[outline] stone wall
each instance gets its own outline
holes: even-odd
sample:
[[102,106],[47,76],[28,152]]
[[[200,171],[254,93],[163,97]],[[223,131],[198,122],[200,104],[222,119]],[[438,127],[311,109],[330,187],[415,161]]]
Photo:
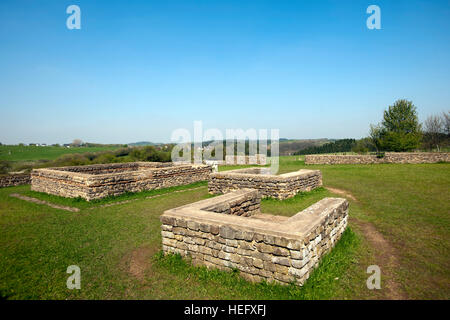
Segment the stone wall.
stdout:
[[254,215],[260,212],[260,205],[261,197],[260,193],[256,189],[251,191],[247,191],[237,197],[233,196],[220,199],[220,197],[216,198],[210,206],[206,206],[203,210],[219,213],[226,214],[241,216],[245,217]]
[[450,162],[450,153],[425,153],[385,153],[385,157],[379,158],[375,155],[305,155],[305,164],[367,164],[390,163],[407,163],[411,164],[445,162]]
[[211,172],[211,167],[206,165],[176,165],[169,163],[159,163],[137,162],[136,163],[118,164],[108,164],[70,167],[56,168],[36,169],[32,171],[31,176],[32,190],[56,195],[66,197],[81,197],[89,201],[94,199],[98,199],[110,196],[116,196],[126,192],[137,192],[189,184],[195,182],[208,180],[209,175]]
[[60,171],[64,171],[82,173],[97,175],[109,173],[123,172],[140,170],[148,168],[157,168],[170,167],[174,165],[170,162],[128,162],[126,163],[97,164],[90,165],[76,166],[68,166],[64,167],[52,168]]
[[242,276],[251,281],[259,281],[263,280],[285,284],[293,282],[302,286],[324,254],[330,251],[341,236],[347,225],[348,215],[348,201],[340,198],[326,198],[289,218],[276,216],[283,219],[259,219],[258,209],[248,216],[240,216],[210,211],[217,204],[246,202],[259,203],[260,197],[255,194],[255,190],[244,189],[181,207],[168,210],[160,217],[161,221],[162,248],[165,253],[177,253],[184,257],[189,257],[195,265],[199,265],[226,270],[237,268]]
[[262,154],[258,154],[254,155],[226,155],[225,158],[225,164],[230,165],[242,165],[249,164],[266,165],[267,161],[267,159],[266,155]]
[[10,174],[0,175],[0,187],[7,187],[20,185],[29,184],[31,183],[31,178],[29,173],[25,173],[21,174]]
[[297,171],[279,175],[274,175],[270,174],[270,168],[247,168],[243,169],[234,170],[212,173],[208,183],[208,191],[212,194],[221,194],[236,190],[243,188],[249,188],[258,189],[261,193],[263,197],[269,197],[281,199],[286,199],[295,196],[298,192],[309,191],[322,185],[322,176],[320,170],[306,170],[304,169]]

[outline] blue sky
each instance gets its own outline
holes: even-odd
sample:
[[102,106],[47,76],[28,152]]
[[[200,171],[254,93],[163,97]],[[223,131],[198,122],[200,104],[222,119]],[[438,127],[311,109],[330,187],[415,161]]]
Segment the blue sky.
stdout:
[[[106,143],[124,143],[143,140],[168,142],[174,129],[185,128],[192,131],[194,120],[201,120],[205,129],[211,128],[280,129],[280,136],[290,138],[359,138],[367,135],[369,124],[379,122],[385,109],[397,99],[408,98],[417,106],[421,122],[429,115],[450,110],[450,1],[360,1],[356,0],[314,1],[200,1],[91,1],[1,0],[0,8],[0,143],[64,143],[80,137],[83,141]],[[81,9],[81,30],[69,30],[66,26],[66,7],[76,3]],[[366,7],[376,3],[381,9],[381,30],[369,30],[366,26]]]

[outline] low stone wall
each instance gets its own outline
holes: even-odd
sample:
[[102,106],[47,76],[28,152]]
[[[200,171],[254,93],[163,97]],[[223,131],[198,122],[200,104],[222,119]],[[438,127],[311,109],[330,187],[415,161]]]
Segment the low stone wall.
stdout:
[[98,164],[89,165],[77,166],[70,166],[54,168],[49,168],[61,171],[66,171],[71,172],[84,173],[94,175],[98,175],[103,174],[120,172],[135,171],[144,169],[149,168],[158,168],[171,167],[174,165],[170,162],[129,162],[125,163]]
[[270,174],[270,168],[247,168],[242,169],[211,173],[208,184],[208,191],[212,194],[221,194],[236,190],[243,188],[250,188],[259,190],[263,197],[269,197],[281,199],[286,199],[295,196],[298,192],[309,191],[322,185],[322,176],[320,170],[306,170],[304,169],[297,171],[279,175],[274,175]]
[[450,162],[450,153],[427,153],[385,153],[385,157],[379,158],[375,155],[305,155],[305,164],[367,164],[390,163],[407,163],[411,164],[445,162]]
[[242,155],[226,155],[225,158],[225,164],[230,165],[238,165],[251,164],[262,165],[266,165],[267,161],[267,159],[266,155],[262,154],[257,154],[255,155],[246,156]]
[[[340,198],[326,198],[289,218],[276,216],[271,216],[278,219],[261,219],[263,215],[258,214],[260,199],[256,190],[243,189],[234,192],[181,207],[165,211],[161,218],[162,248],[165,253],[177,253],[184,257],[190,257],[195,265],[203,265],[209,268],[230,269],[237,268],[242,276],[251,281],[265,281],[286,284],[293,282],[302,286],[310,275],[313,269],[318,266],[321,257],[333,247],[341,236],[347,225],[348,215],[348,201]],[[227,203],[236,213],[245,208],[254,208],[253,212],[247,216],[227,214],[227,210],[218,210],[222,213],[210,211]]]
[[66,197],[81,197],[89,201],[106,197],[119,195],[126,192],[137,192],[189,184],[194,182],[207,180],[211,171],[211,167],[206,165],[175,165],[171,163],[162,163],[136,162],[135,163],[119,164],[108,164],[68,167],[56,168],[36,169],[32,171],[31,176],[32,190],[56,195]]
[[7,187],[20,185],[29,184],[31,183],[31,178],[29,173],[24,173],[22,174],[10,174],[0,175],[0,188],[3,187]]

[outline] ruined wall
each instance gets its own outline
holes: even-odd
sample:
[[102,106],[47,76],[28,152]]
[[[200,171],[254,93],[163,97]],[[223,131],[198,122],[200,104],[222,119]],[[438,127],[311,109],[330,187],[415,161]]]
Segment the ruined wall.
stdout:
[[158,168],[159,164],[145,163],[137,163],[137,166],[131,163],[123,167],[107,165],[86,166],[59,168],[36,169],[32,171],[32,190],[67,197],[81,197],[87,200],[99,199],[109,196],[115,196],[127,192],[137,192],[182,185],[208,180],[209,175],[211,171],[211,167],[206,165],[179,165],[163,164],[161,168]]
[[408,163],[412,164],[425,163],[434,163],[443,161],[450,162],[450,153],[422,153],[385,153],[384,158],[379,158],[375,155],[305,155],[305,164],[367,164],[390,163]]
[[0,187],[7,187],[20,185],[29,184],[31,183],[31,178],[29,173],[25,173],[21,174],[10,174],[0,175]]
[[226,198],[226,196],[223,200],[217,199],[210,206],[206,206],[203,210],[218,213],[234,215],[248,217],[258,213],[260,213],[260,208],[261,194],[256,190],[252,190],[239,197],[230,199]]
[[238,165],[249,164],[266,165],[267,159],[266,155],[262,154],[257,154],[255,155],[246,156],[242,155],[226,155],[225,158],[225,163],[228,165]]
[[271,197],[279,199],[286,199],[294,196],[299,192],[309,191],[322,185],[322,176],[320,170],[302,170],[280,175],[270,175],[270,169],[251,168],[211,173],[208,185],[208,191],[212,194],[221,194],[236,190],[243,188],[249,188],[258,189],[261,193],[263,197]]
[[341,236],[347,225],[348,215],[348,203],[345,199],[335,198],[326,198],[283,222],[268,222],[249,217],[210,212],[205,209],[216,199],[238,195],[246,190],[240,190],[219,197],[202,201],[183,207],[166,211],[160,218],[162,223],[161,230],[163,252],[168,253],[177,253],[184,257],[190,257],[195,265],[199,265],[226,270],[237,268],[242,276],[251,281],[259,281],[263,280],[287,284],[293,282],[299,285],[303,285],[310,275],[313,269],[318,266],[320,259],[325,253],[329,252]]
[[174,165],[170,162],[129,162],[125,163],[98,164],[89,165],[77,166],[70,166],[54,168],[60,171],[65,171],[83,173],[96,175],[103,174],[121,172],[142,170],[148,168],[155,168],[170,167]]

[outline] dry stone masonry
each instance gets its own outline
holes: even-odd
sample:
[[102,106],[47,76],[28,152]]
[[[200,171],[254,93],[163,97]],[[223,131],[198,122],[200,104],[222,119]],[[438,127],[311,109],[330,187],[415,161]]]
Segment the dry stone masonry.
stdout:
[[379,158],[375,155],[305,155],[305,164],[367,164],[390,163],[405,163],[412,164],[446,162],[450,162],[450,153],[438,153],[425,152],[421,153],[385,153],[384,157]]
[[322,185],[322,176],[320,170],[306,170],[304,169],[297,171],[279,175],[272,175],[269,168],[248,168],[242,169],[211,173],[208,184],[208,189],[211,194],[220,194],[243,188],[247,188],[258,189],[261,193],[263,197],[271,197],[281,199],[286,199],[295,196],[298,192],[305,191],[309,191]]
[[81,197],[89,201],[94,199],[98,199],[110,196],[115,196],[127,192],[137,192],[148,190],[157,189],[189,184],[194,182],[207,180],[211,171],[211,166],[205,165],[176,165],[172,163],[144,162],[134,162],[132,163],[100,164],[96,165],[63,167],[57,168],[34,169],[31,174],[31,189],[37,191],[65,197]]
[[326,198],[291,217],[264,215],[259,213],[261,195],[258,190],[242,189],[227,194],[165,211],[160,218],[162,223],[161,230],[163,249],[164,253],[177,253],[184,257],[190,257],[195,265],[201,265],[224,270],[237,268],[247,280],[258,282],[262,280],[284,284],[293,283],[303,285],[313,269],[318,266],[321,257],[332,248],[341,236],[347,225],[348,215],[348,201],[341,198]]
[[10,174],[0,175],[0,188],[3,187],[17,186],[19,185],[30,184],[31,180],[30,174],[28,173],[22,173],[20,174]]

